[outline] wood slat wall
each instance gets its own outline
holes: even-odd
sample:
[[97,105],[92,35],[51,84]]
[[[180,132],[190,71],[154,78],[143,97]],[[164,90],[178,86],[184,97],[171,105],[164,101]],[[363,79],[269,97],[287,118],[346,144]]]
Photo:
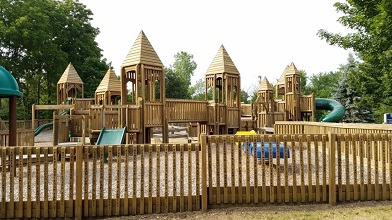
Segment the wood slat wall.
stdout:
[[[298,203],[328,203],[332,204],[355,201],[378,201],[391,199],[391,183],[390,154],[392,146],[392,134],[329,134],[258,135],[243,136],[227,135],[201,136],[201,144],[162,144],[99,146],[84,145],[55,147],[0,147],[0,218],[75,218],[113,216],[192,211],[243,205]],[[260,147],[261,158],[256,157],[258,150],[249,146],[256,146],[258,142],[281,145],[282,149],[276,148],[276,158],[273,158],[273,149]],[[371,158],[380,158],[373,162]]]

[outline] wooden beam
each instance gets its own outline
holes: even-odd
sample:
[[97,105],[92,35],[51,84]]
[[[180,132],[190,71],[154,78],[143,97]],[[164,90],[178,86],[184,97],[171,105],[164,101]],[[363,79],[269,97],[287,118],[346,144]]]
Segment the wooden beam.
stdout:
[[35,110],[59,110],[72,109],[76,106],[72,105],[35,105]]

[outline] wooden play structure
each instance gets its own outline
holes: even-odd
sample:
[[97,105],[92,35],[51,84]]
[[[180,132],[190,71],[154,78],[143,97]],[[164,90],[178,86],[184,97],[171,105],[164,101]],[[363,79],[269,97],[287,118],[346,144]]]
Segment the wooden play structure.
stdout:
[[275,95],[274,93],[274,89],[265,77],[261,82],[258,91],[257,99],[253,105],[253,113],[255,116],[255,128],[258,129],[272,127],[276,121],[314,121],[315,110],[316,108],[314,95],[300,95],[300,76],[298,71],[293,62],[290,65],[286,67],[283,73],[279,79],[276,86]]
[[[375,201],[392,200],[392,129],[390,125],[331,123],[313,122],[318,102],[314,95],[306,96],[300,95],[300,77],[294,64],[288,65],[274,89],[266,78],[261,81],[256,102],[250,105],[241,105],[240,100],[240,74],[224,47],[220,47],[206,74],[206,93],[211,92],[213,97],[204,101],[169,99],[165,97],[165,74],[162,63],[145,35],[141,32],[123,63],[119,79],[110,67],[97,89],[94,98],[84,98],[83,83],[72,64],[68,66],[58,82],[58,105],[32,105],[32,122],[17,122],[15,117],[10,117],[10,121],[0,121],[0,130],[10,129],[7,133],[22,130],[29,132],[26,139],[18,138],[13,134],[1,137],[4,141],[12,135],[17,146],[6,147],[0,139],[0,161],[0,219],[25,218],[72,218],[76,219],[161,213],[199,211],[224,207],[309,204],[328,204],[332,205],[357,201]],[[190,123],[200,138],[198,143],[179,144],[167,143],[172,123]],[[53,146],[35,146],[21,141],[34,139],[34,135],[53,125]],[[125,139],[125,143],[107,139],[100,144],[90,145],[84,141],[87,136],[93,143],[100,140],[99,134],[108,130],[122,130],[118,135]],[[257,147],[250,148],[251,143],[276,143],[276,158],[272,155],[272,147],[266,148],[261,147],[261,157],[257,158]],[[53,110],[53,121],[48,123],[35,119],[36,111]],[[161,132],[163,143],[149,143],[153,134]],[[229,134],[254,128],[259,134],[233,135]],[[78,138],[82,139],[77,143],[63,143]],[[275,134],[260,134],[271,131]],[[268,159],[264,152],[268,149]]]
[[[205,75],[205,101],[171,99],[167,99],[165,95],[165,77],[164,66],[145,34],[141,31],[122,64],[120,77],[116,76],[114,70],[110,67],[96,90],[94,98],[84,98],[83,83],[74,67],[70,63],[59,80],[57,88],[58,106],[33,106],[33,127],[36,127],[34,120],[35,111],[49,109],[56,110],[55,115],[68,110],[69,117],[64,116],[60,117],[56,116],[58,121],[58,143],[65,142],[71,137],[80,137],[83,132],[90,137],[91,143],[94,143],[102,129],[119,129],[126,128],[126,134],[125,143],[150,143],[154,133],[158,131],[162,132],[162,142],[168,143],[169,134],[168,125],[172,123],[191,123],[195,129],[197,138],[201,133],[210,134],[234,134],[238,131],[254,129],[262,134],[267,128],[272,128],[275,121],[296,121],[311,120],[315,110],[314,96],[300,96],[300,77],[294,64],[287,66],[277,84],[274,96],[274,89],[265,77],[260,85],[256,102],[250,107],[245,105],[241,107],[240,96],[240,74],[223,45],[218,50]],[[84,128],[82,124],[82,117],[75,117],[71,120],[72,116],[85,116]],[[208,100],[207,93],[212,93],[212,99]]]
[[[197,137],[201,132],[211,134],[233,134],[240,129],[241,113],[240,92],[240,74],[223,45],[219,49],[206,74],[206,93],[211,90],[213,99],[204,101],[192,100],[166,99],[165,94],[165,79],[164,66],[142,30],[122,63],[120,80],[115,74],[112,68],[108,70],[102,81],[96,90],[94,99],[84,98],[83,83],[72,64],[68,66],[58,82],[57,91],[58,95],[57,106],[44,106],[34,105],[32,110],[33,114],[33,127],[36,127],[34,120],[36,110],[56,110],[55,115],[68,109],[70,118],[56,116],[58,121],[58,139],[57,143],[66,142],[70,136],[81,136],[83,129],[93,143],[103,128],[112,129],[126,128],[126,143],[150,143],[153,133],[158,130],[162,132],[163,142],[168,143],[168,125],[172,123],[191,123],[197,132]],[[85,128],[82,127],[82,118],[70,119],[77,115],[85,115]]]

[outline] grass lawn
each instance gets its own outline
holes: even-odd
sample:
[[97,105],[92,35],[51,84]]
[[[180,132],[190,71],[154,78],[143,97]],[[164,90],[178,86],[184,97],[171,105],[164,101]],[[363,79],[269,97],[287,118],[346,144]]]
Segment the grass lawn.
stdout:
[[210,219],[217,220],[236,219],[240,220],[251,219],[321,219],[334,219],[343,220],[360,219],[369,220],[392,219],[392,201],[376,202],[357,202],[341,204],[335,206],[331,206],[327,204],[315,205],[271,205],[260,207],[239,207],[233,208],[215,209],[204,212],[193,212],[177,213],[131,216],[127,216],[114,218],[105,218],[108,219]]

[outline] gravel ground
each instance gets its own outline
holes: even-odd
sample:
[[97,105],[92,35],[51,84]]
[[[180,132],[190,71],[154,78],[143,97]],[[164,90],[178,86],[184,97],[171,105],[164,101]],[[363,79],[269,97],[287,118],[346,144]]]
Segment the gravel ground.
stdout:
[[[112,198],[119,194],[122,198],[126,189],[124,168],[128,167],[128,193],[131,197],[135,190],[136,196],[161,195],[179,195],[182,191],[184,195],[200,193],[200,183],[196,184],[197,169],[201,178],[201,165],[201,153],[199,153],[199,163],[196,162],[196,153],[192,151],[190,159],[186,150],[182,158],[180,152],[173,153],[169,151],[167,164],[168,172],[167,185],[165,185],[165,153],[161,151],[160,155],[152,152],[151,163],[151,168],[148,151],[144,156],[144,165],[140,154],[136,156],[136,168],[131,156],[127,165],[123,157],[120,161],[121,172],[119,178],[117,172],[118,158],[114,157],[111,167],[108,163],[101,165],[98,160],[95,165],[90,158],[88,165],[88,186],[89,198],[92,199],[92,191],[96,192],[96,198],[100,198],[102,193],[104,198],[108,198],[110,181],[108,177],[109,169],[112,169],[111,190]],[[300,185],[302,180],[305,185],[316,183],[317,176],[320,184],[324,181],[328,182],[328,166],[320,167],[316,171],[316,162],[321,163],[324,159],[328,165],[328,158],[323,158],[321,152],[316,155],[313,149],[308,155],[308,150],[304,148],[302,156],[298,150],[294,153],[296,160],[294,165],[293,158],[288,159],[287,168],[287,176],[285,176],[283,159],[278,166],[276,159],[269,165],[255,160],[250,156],[249,161],[249,178],[246,172],[246,157],[243,151],[236,151],[234,155],[234,165],[231,160],[231,146],[226,146],[226,160],[224,160],[224,148],[220,147],[218,151],[214,145],[211,149],[211,157],[213,162],[210,168],[212,172],[212,185],[216,186],[219,182],[221,187],[225,185],[223,174],[226,166],[227,176],[227,185],[234,183],[238,185],[240,181],[239,171],[242,171],[241,180],[243,186],[249,180],[251,187],[257,179],[253,176],[256,172],[258,185],[261,185],[264,181],[266,185],[277,184],[277,177],[280,177],[281,186],[286,182],[291,186],[295,177],[296,184]],[[23,200],[27,200],[27,191],[31,187],[31,197],[34,201],[38,193],[41,199],[48,195],[49,201],[54,197],[68,199],[70,187],[75,190],[75,183],[70,185],[70,172],[76,173],[76,168],[67,161],[62,171],[61,163],[48,162],[48,186],[44,187],[44,171],[45,167],[42,163],[38,168],[33,164],[30,168],[25,165],[23,169],[23,184],[31,186],[22,188]],[[367,184],[368,173],[366,165],[361,173],[358,163],[355,171],[353,161],[348,161],[349,165],[348,176],[343,165],[342,169],[341,183],[345,184],[347,179],[351,184],[355,181],[359,184],[359,177],[362,172]],[[41,132],[36,138],[36,146],[51,146],[51,130]],[[17,169],[17,175],[14,179],[14,199],[19,201],[19,174]],[[371,183],[375,183],[375,169],[371,169],[369,175]],[[379,169],[379,183],[382,183],[383,178],[381,169]],[[36,188],[36,180],[39,173],[40,189]],[[28,169],[31,169],[31,183],[27,177]],[[384,176],[388,185],[389,182],[389,172]],[[7,190],[6,201],[10,199],[10,190]],[[100,179],[100,172],[103,172],[102,187]],[[160,165],[158,170],[157,161],[158,156],[160,160]],[[181,189],[181,177],[183,177],[184,183]],[[135,171],[136,179],[130,174]],[[181,173],[181,159],[183,163],[183,170]],[[214,162],[219,158],[219,166]],[[299,169],[302,162],[304,164],[303,169]],[[62,179],[65,184],[60,186]],[[6,174],[8,181],[10,173]],[[57,180],[57,186],[52,183]],[[120,180],[120,185],[117,185],[117,180]],[[9,189],[9,183],[7,180],[7,189]],[[311,158],[309,164],[307,156]],[[97,173],[94,180],[93,173]],[[1,188],[4,181],[0,181]],[[158,175],[160,180],[158,184],[157,180]],[[0,199],[3,196],[0,190]],[[304,158],[301,163],[300,157]],[[343,157],[342,163],[346,162]],[[337,176],[336,182],[340,181]],[[335,166],[338,172],[339,167]],[[322,179],[325,173],[325,180]],[[192,162],[188,166],[188,161]],[[50,172],[56,170],[58,172]],[[93,186],[95,181],[95,189]]]

